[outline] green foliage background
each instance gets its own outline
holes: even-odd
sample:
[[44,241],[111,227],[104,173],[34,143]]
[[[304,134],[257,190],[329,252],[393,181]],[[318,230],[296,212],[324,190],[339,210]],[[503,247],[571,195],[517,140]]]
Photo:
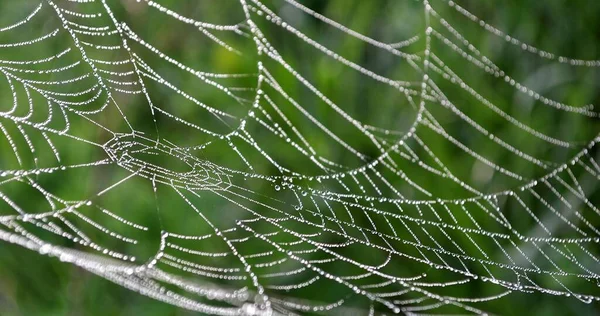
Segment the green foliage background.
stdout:
[[[0,244],[0,315],[187,315],[191,313],[137,294],[75,267],[7,243]],[[228,52],[205,37],[195,28],[169,18],[144,4],[131,0],[108,0],[119,20],[126,22],[139,36],[161,49],[164,53],[194,69],[221,73],[256,72],[256,60],[261,58],[287,92],[318,117],[320,121],[341,132],[343,137],[352,138],[353,134],[305,88],[283,69],[256,55],[254,43],[228,34],[223,36],[246,55],[240,56]],[[494,1],[461,0],[456,1],[492,25],[525,42],[560,55],[583,59],[600,59],[600,2],[591,0],[552,1],[530,1],[516,0]],[[398,130],[405,128],[414,118],[415,112],[397,92],[356,73],[266,21],[258,23],[286,60],[321,91],[351,115],[371,125]],[[513,77],[530,84],[536,90],[569,104],[599,104],[600,77],[595,69],[569,68],[539,58],[484,32],[480,28],[446,8],[442,0],[431,0],[445,18],[487,56]],[[553,136],[584,143],[592,139],[599,130],[596,121],[544,110],[542,106],[525,98],[513,88],[477,69],[439,42],[432,41],[432,49],[477,90],[512,115]],[[352,29],[384,42],[398,42],[424,31],[423,6],[418,0],[310,0],[302,3]],[[375,72],[393,78],[418,81],[420,74],[413,72],[400,60],[343,34],[310,17],[283,5],[281,0],[265,1],[312,39]],[[598,304],[585,305],[573,299],[548,295],[513,293],[510,298],[486,303],[485,308],[493,313],[511,315],[548,315],[555,314],[590,315],[600,313]],[[467,113],[505,139],[514,140],[534,154],[556,162],[566,161],[575,151],[558,151],[524,136],[521,130],[506,127],[507,123],[488,111],[480,111],[474,100],[449,83],[440,83],[451,98],[463,104]],[[486,138],[477,136],[467,129],[460,119],[432,106],[443,124],[470,147],[482,150],[493,160],[532,179],[544,173],[523,161],[494,149]],[[185,16],[213,23],[236,24],[244,19],[238,3],[232,0],[172,0],[159,2]],[[438,139],[424,135],[429,145],[451,169],[464,178],[473,179],[484,191],[491,192],[513,187],[515,183],[497,176],[486,177],[457,149]],[[154,209],[154,199],[147,196],[147,187],[130,185],[121,190],[122,198],[112,202],[115,207],[127,207],[129,219],[156,229],[158,224],[147,210]],[[59,192],[75,196],[97,191],[123,174],[65,174],[50,184]],[[223,95],[202,86],[191,75],[177,72],[165,66],[158,66],[174,84],[208,104],[229,102]],[[177,116],[198,119],[198,125],[209,126],[213,123],[186,104],[186,100],[159,85],[150,85],[153,102],[166,107],[178,105]],[[19,33],[0,34],[0,43],[14,41],[17,34],[23,39],[33,38],[57,26],[56,17],[49,16],[20,27]],[[10,24],[29,13],[37,1],[0,1],[0,26]],[[173,211],[163,219],[167,225],[194,232],[195,222],[176,210],[176,197],[164,195],[160,209]],[[133,98],[119,100],[136,126],[151,129],[151,121],[144,109],[144,98]],[[339,163],[349,165],[358,163],[317,134],[308,130],[313,146]],[[32,51],[25,49],[0,50],[0,59],[32,59],[36,56],[49,56],[60,50],[61,42]],[[180,145],[199,143],[201,137],[161,120],[163,137]],[[227,209],[222,202],[206,199],[202,204],[214,212],[223,212],[217,217],[225,224],[245,215]],[[415,171],[415,176],[433,188],[438,197],[461,197],[464,192],[452,188],[436,187],[435,178]],[[67,153],[65,160],[81,161],[97,159],[99,154],[93,150],[77,149]],[[0,170],[12,168],[12,150],[3,139],[0,143]],[[0,110],[12,106],[12,94],[3,82],[0,86]],[[223,164],[236,166],[237,158],[212,152],[205,155]],[[278,157],[294,167],[301,163],[290,150],[277,153]],[[151,52],[134,45],[134,49],[151,65],[161,63]],[[466,296],[486,293],[485,284],[470,287]],[[425,44],[421,41],[406,50],[415,53],[423,50]],[[252,86],[254,78],[239,80],[239,86]],[[367,152],[374,150],[357,140],[356,146]],[[268,166],[258,166],[259,172],[274,173]],[[267,186],[252,189],[270,194]],[[325,295],[333,289],[324,288],[316,296]],[[93,133],[84,127],[79,127],[82,134]],[[113,124],[109,117],[104,120],[106,126]],[[276,152],[275,144],[264,143]],[[597,199],[595,187],[589,193]],[[56,145],[67,149],[69,143]],[[412,269],[408,265],[397,269]]]

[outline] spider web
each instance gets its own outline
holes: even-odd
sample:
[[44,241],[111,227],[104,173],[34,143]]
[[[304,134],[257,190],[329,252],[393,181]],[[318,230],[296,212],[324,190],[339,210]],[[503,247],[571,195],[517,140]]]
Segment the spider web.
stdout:
[[[105,0],[48,1],[31,5],[28,15],[0,29],[0,72],[14,103],[0,107],[0,212],[0,239],[67,261],[141,294],[190,310],[219,315],[261,315],[306,313],[486,313],[481,304],[519,293],[563,296],[588,303],[598,300],[600,213],[594,197],[599,174],[597,112],[584,101],[562,102],[548,87],[537,93],[538,80],[521,81],[493,60],[492,51],[468,39],[480,34],[507,45],[514,55],[575,73],[575,87],[593,79],[600,61],[560,57],[512,37],[450,0],[403,3],[420,13],[414,35],[392,44],[361,33],[294,0],[242,0],[225,4],[231,18],[212,23],[197,20],[183,8],[173,9],[153,1],[110,3]],[[375,97],[365,98],[360,111],[345,106],[348,96],[326,94],[310,67],[329,63],[340,72],[329,75],[346,90],[373,87]],[[163,23],[194,38],[178,47],[195,53],[187,62],[179,61],[143,34],[146,27],[165,37]],[[316,32],[301,22],[310,19],[335,38],[348,39],[347,49],[333,50],[333,42],[319,43]],[[219,55],[236,60],[235,72],[204,71],[206,60],[223,63]],[[142,25],[116,14],[115,6],[125,6],[130,15],[145,9],[149,21]],[[353,53],[363,49],[389,62],[380,68]],[[307,60],[294,60],[290,47],[302,47]],[[482,86],[477,78],[494,80],[494,90]],[[530,110],[534,115],[526,116],[509,105]],[[583,134],[564,132],[585,125]],[[472,286],[486,290],[473,298]],[[552,75],[540,73],[541,81]]]

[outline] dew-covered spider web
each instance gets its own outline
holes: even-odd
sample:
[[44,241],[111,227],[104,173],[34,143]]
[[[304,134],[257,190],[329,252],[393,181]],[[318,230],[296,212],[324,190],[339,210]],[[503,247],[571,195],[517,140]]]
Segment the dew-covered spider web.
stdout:
[[[592,104],[598,101],[599,64],[594,46],[553,47],[553,41],[525,40],[492,23],[500,21],[494,11],[480,9],[468,1],[310,1],[290,0],[172,1],[50,0],[3,2],[0,15],[8,23],[0,26],[0,239],[67,262],[144,295],[189,310],[218,315],[331,314],[484,314],[487,303],[520,295],[548,295],[586,303],[600,300],[600,241],[598,115]],[[554,50],[571,52],[570,57],[554,54]]]

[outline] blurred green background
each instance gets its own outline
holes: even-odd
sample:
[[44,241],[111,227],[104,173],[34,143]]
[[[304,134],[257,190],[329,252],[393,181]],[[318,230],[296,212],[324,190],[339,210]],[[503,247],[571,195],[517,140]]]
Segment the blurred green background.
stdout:
[[[187,315],[192,313],[140,295],[75,267],[2,241],[0,245],[0,315]],[[174,59],[194,69],[219,73],[256,73],[257,61],[262,61],[288,93],[324,123],[347,138],[354,138],[336,114],[326,110],[315,96],[281,67],[256,53],[256,47],[250,39],[230,33],[218,33],[220,38],[244,54],[237,55],[214,43],[194,27],[160,13],[143,2],[107,0],[118,20],[124,22],[140,37]],[[259,16],[254,16],[257,24],[288,63],[349,114],[370,125],[404,133],[415,117],[415,111],[401,94],[344,66]],[[491,2],[463,0],[457,2],[490,24],[523,41],[559,55],[583,59],[600,59],[600,2],[591,0],[553,1],[510,0]],[[546,96],[573,105],[598,104],[600,80],[597,68],[571,67],[526,52],[487,32],[449,8],[444,0],[431,0],[433,7],[469,41],[511,76]],[[585,144],[600,131],[595,120],[563,112],[550,110],[469,63],[435,38],[431,50],[478,92],[521,121],[554,137]],[[407,0],[313,0],[300,3],[352,29],[382,42],[395,43],[425,32],[422,2]],[[263,1],[279,15],[309,37],[350,60],[381,75],[400,80],[419,81],[422,75],[408,67],[404,61],[353,38],[278,0]],[[451,83],[437,77],[440,87],[457,104],[465,104],[464,111],[494,133],[517,143],[534,157],[562,164],[578,150],[557,149],[526,135],[490,111],[476,106],[477,101]],[[600,313],[599,303],[586,305],[573,299],[539,294],[513,293],[506,298],[481,305],[484,310],[503,315],[591,315]],[[468,179],[484,192],[494,192],[516,186],[513,180],[487,172],[446,141],[423,133],[422,138],[460,179]],[[529,178],[537,178],[545,173],[511,154],[496,150],[485,137],[474,135],[459,118],[432,104],[431,111],[451,133],[494,161]],[[131,48],[166,79],[182,90],[207,104],[223,104],[222,110],[234,108],[232,100],[214,89],[206,88],[191,74],[179,71],[142,46],[131,41]],[[197,20],[219,24],[237,24],[245,19],[239,3],[232,0],[174,0],[159,2],[174,11]],[[64,196],[85,196],[121,178],[124,173],[65,173],[45,183]],[[132,185],[121,188],[121,197],[112,201],[114,208],[127,207],[128,220],[158,229],[157,219],[152,216],[155,202],[147,186]],[[148,83],[153,104],[173,109],[175,115],[207,127],[224,128],[190,106],[188,100],[159,84]],[[61,26],[47,5],[36,18],[12,31],[0,32],[0,44],[35,38]],[[20,48],[0,49],[0,60],[29,60],[52,55],[68,47],[70,39],[64,36],[34,49]],[[313,133],[297,112],[290,117],[308,132],[312,146],[337,163],[351,166],[359,164],[321,134]],[[119,95],[118,100],[137,129],[151,132],[153,128],[144,97]],[[0,1],[0,27],[11,24],[28,15],[39,1]],[[201,143],[205,139],[163,118],[159,122],[162,137],[182,146]],[[76,163],[100,159],[104,153],[94,148],[78,147],[56,140],[64,161]],[[437,196],[445,198],[467,197],[459,188],[436,187],[436,179],[423,171],[414,171],[413,176]],[[167,226],[193,230],[195,223],[182,212],[174,211],[163,218]],[[215,163],[233,167],[242,166],[237,157],[216,151],[199,153]],[[15,169],[12,147],[3,138],[0,144],[0,170]],[[293,151],[276,152],[277,159],[309,175]],[[13,102],[11,89],[3,81],[0,85],[0,110],[11,109]],[[221,81],[224,85],[248,88],[256,87],[256,76]],[[82,135],[103,142],[107,140],[90,126],[73,126]],[[16,188],[3,188],[20,197],[33,210],[41,205]],[[243,214],[232,211],[214,217],[225,226]],[[421,40],[402,50],[422,55],[425,43]],[[124,125],[108,116],[99,118],[101,124],[119,129]],[[163,210],[176,203],[176,196],[164,194],[161,203]],[[486,292],[485,283],[468,287],[467,296]],[[96,59],[119,60],[122,55],[96,52]],[[364,152],[375,153],[365,141],[357,138],[354,144]],[[277,151],[273,144],[256,132],[257,142]],[[156,244],[156,236],[139,235],[142,244]],[[49,151],[37,160],[42,165],[53,160]],[[264,164],[256,172],[275,174],[276,170]],[[240,90],[238,96],[252,100],[254,91]],[[271,187],[264,185],[252,189],[273,195]],[[598,200],[597,188],[593,184],[587,193]],[[209,200],[214,209],[225,207],[223,202]],[[152,250],[131,250],[141,257]],[[67,8],[76,4],[56,1]],[[237,114],[243,115],[249,109],[242,107]],[[433,28],[443,29],[433,18]],[[410,270],[412,266],[408,264],[396,268]]]

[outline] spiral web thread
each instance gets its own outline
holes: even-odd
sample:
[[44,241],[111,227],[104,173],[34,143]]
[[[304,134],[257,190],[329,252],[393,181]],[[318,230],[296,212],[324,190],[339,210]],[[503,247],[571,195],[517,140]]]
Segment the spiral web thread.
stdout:
[[[253,42],[256,73],[224,74],[198,71],[161,52],[114,14],[107,0],[46,1],[35,5],[29,15],[11,25],[0,27],[0,34],[20,39],[19,33],[51,15],[54,29],[32,38],[0,43],[0,71],[13,94],[14,105],[0,114],[0,136],[12,150],[14,160],[0,163],[0,239],[79,266],[138,293],[191,310],[220,315],[263,315],[313,312],[350,314],[401,313],[407,314],[486,313],[478,304],[507,297],[516,292],[564,296],[588,303],[600,299],[597,291],[600,263],[598,257],[600,212],[591,196],[600,175],[596,147],[599,137],[582,144],[559,139],[520,121],[468,84],[433,48],[434,43],[540,105],[539,111],[556,111],[593,120],[598,116],[591,105],[573,106],[544,96],[508,75],[437,11],[451,12],[462,21],[540,60],[575,68],[600,68],[600,61],[572,59],[552,54],[509,36],[452,1],[422,1],[424,30],[399,43],[384,43],[353,30],[293,0],[280,0],[298,15],[305,16],[407,64],[419,80],[394,80],[370,70],[309,37],[260,0],[239,0],[239,6],[247,19],[229,26],[198,21],[152,1],[138,3],[168,19],[194,27],[196,33],[234,54],[247,55],[227,40],[234,38]],[[264,25],[275,28],[344,67],[397,92],[397,96],[414,109],[415,119],[402,131],[368,125],[349,114],[294,68],[268,39]],[[198,236],[166,228],[157,231],[128,219],[128,210],[104,207],[101,200],[134,180],[149,186],[147,198],[157,205],[147,216],[168,212],[157,200],[167,191],[194,213],[186,222],[196,222],[215,232]],[[514,139],[504,139],[464,112],[439,83],[443,81],[473,98],[477,107],[544,145],[571,153],[564,162],[550,162],[529,153]],[[425,139],[425,132],[460,151],[497,175],[514,181],[515,187],[486,194],[452,172]],[[271,69],[279,66],[327,108],[376,147],[377,156],[364,153],[286,92],[286,85]],[[515,156],[544,176],[533,179],[462,143],[430,110],[435,106],[445,110],[507,155]],[[73,170],[93,173],[111,166],[121,171],[122,177],[83,200],[63,198],[44,177],[56,177]],[[192,91],[186,91],[141,56],[140,51],[194,77],[199,84],[217,90],[227,101],[226,107],[201,102]],[[293,111],[343,151],[362,163],[346,167],[327,158],[307,137],[306,125],[298,126],[287,116]],[[290,151],[321,172],[310,175],[280,162],[256,131],[282,141],[278,151]],[[183,147],[160,136],[159,127],[169,121],[185,126],[207,141]],[[410,177],[410,169],[422,169],[441,186],[452,185],[465,192],[465,198],[437,198],[419,178]],[[221,211],[210,210],[202,200],[210,195],[244,214],[227,228],[215,219]],[[174,114],[173,107],[197,107],[211,120],[228,128],[227,132],[195,124],[186,116]],[[140,98],[152,126],[143,131],[129,120],[128,99]],[[90,146],[103,152],[103,159],[72,164],[61,158],[81,146]],[[56,54],[36,59],[4,59],[3,51],[31,50],[51,44]],[[155,255],[141,259],[128,253],[137,247],[150,247],[130,236],[160,236]],[[236,157],[244,168],[226,167],[199,154],[220,145],[220,155]],[[157,102],[149,85],[180,95],[186,101],[173,105]],[[490,293],[480,297],[456,296],[460,288],[485,281]],[[179,160],[190,168],[182,173],[143,157]],[[18,201],[16,186],[30,188],[34,206]],[[307,297],[306,293],[324,287],[333,289],[326,298]],[[412,263],[421,273],[409,274],[397,267]],[[519,214],[516,220],[528,223],[525,228],[507,215],[508,208]],[[258,183],[273,194],[267,197],[253,189]],[[83,125],[99,130],[94,134],[79,134]],[[250,78],[252,83],[239,87],[231,82]],[[264,164],[277,171],[272,174],[262,172]],[[102,246],[104,238],[111,239],[112,248]],[[122,125],[106,123],[106,115]],[[408,53],[420,44],[425,50]]]

